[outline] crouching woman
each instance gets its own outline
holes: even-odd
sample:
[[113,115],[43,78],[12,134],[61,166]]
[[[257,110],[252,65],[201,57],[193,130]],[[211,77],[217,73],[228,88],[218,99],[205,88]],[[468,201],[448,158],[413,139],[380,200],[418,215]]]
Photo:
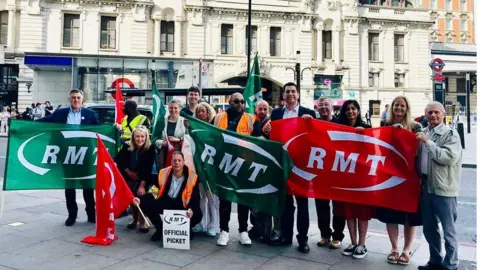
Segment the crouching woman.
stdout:
[[152,236],[151,241],[160,241],[163,237],[162,231],[163,225],[160,215],[163,214],[163,210],[187,210],[187,214],[190,219],[190,229],[201,222],[203,215],[200,206],[200,196],[197,182],[198,176],[189,168],[185,164],[184,155],[179,151],[175,151],[172,156],[171,166],[161,170],[158,176],[158,183],[150,188],[149,192],[139,198],[135,198],[134,203],[139,204],[145,214],[156,228],[156,232]]

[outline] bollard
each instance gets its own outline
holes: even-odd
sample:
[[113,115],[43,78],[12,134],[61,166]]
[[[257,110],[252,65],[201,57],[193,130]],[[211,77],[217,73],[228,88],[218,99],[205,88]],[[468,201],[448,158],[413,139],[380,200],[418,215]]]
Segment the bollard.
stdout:
[[465,149],[465,143],[464,128],[464,124],[462,123],[457,123],[457,131],[460,137],[461,141],[462,148]]

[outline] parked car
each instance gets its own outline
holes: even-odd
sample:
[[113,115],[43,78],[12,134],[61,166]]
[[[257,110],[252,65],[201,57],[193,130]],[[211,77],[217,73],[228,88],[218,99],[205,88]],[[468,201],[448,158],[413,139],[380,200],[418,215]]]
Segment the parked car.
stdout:
[[[91,105],[88,105],[85,107],[94,111],[98,114],[99,122],[102,124],[113,124],[115,121],[115,104],[95,104]],[[151,106],[139,105],[138,107],[138,111],[143,115],[147,116],[147,117],[151,123],[152,121],[153,115]]]

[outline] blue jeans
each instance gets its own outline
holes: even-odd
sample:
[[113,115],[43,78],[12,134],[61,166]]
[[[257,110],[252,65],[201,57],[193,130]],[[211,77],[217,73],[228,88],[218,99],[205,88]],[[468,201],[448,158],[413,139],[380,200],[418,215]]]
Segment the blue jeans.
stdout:
[[[441,264],[447,269],[457,269],[458,263],[458,243],[456,237],[456,232],[454,224],[457,218],[457,197],[451,197],[439,196],[428,192],[428,182],[426,177],[422,176],[423,183],[422,204],[423,232],[428,243],[429,243],[430,257],[429,262],[435,264]],[[441,253],[442,248],[441,243],[441,237],[438,223],[441,222],[444,233],[446,255],[443,259]]]

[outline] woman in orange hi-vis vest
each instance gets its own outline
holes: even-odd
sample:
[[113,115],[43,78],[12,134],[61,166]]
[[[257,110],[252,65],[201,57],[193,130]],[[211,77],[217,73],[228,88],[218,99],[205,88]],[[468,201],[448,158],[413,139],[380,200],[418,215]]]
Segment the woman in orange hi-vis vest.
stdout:
[[[203,215],[200,206],[200,196],[197,181],[198,177],[191,169],[186,166],[183,154],[179,151],[175,151],[172,156],[171,166],[161,170],[158,177],[158,183],[152,186],[147,194],[139,198],[135,198],[134,203],[140,206],[143,211],[151,221],[157,230],[152,236],[151,241],[160,241],[163,237],[162,231],[163,225],[160,215],[163,214],[163,210],[187,210],[187,214],[190,219],[190,227],[192,228],[202,220]],[[189,237],[193,237],[192,232]]]

